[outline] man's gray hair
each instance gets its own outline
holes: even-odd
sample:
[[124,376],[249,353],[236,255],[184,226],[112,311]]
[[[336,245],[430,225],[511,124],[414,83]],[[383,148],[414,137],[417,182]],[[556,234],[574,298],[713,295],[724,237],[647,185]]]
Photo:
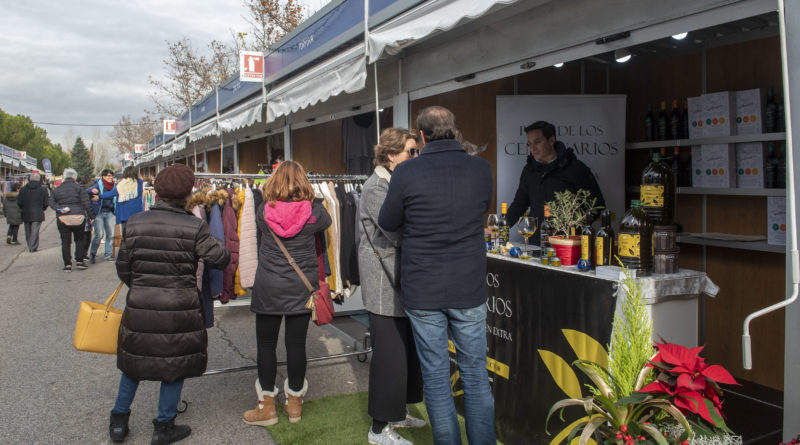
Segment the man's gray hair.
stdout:
[[78,176],[77,172],[75,169],[69,168],[65,168],[63,172],[63,179],[71,179],[76,180]]
[[29,176],[29,180],[32,181],[40,182],[41,180],[41,175],[37,173],[33,173]]

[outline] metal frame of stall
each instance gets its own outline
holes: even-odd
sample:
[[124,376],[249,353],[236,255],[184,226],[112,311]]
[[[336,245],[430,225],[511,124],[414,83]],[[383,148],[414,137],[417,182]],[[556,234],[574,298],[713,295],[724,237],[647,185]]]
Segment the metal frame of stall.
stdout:
[[[354,338],[353,351],[307,358],[306,362],[315,362],[355,356],[358,361],[362,363],[366,362],[368,354],[372,352],[372,348],[370,340],[370,334],[367,330],[361,343]],[[232,174],[210,173],[195,173],[195,179],[229,179],[233,180],[254,179],[266,179],[270,177],[270,174]],[[308,176],[309,180],[316,180],[323,181],[330,180],[334,181],[338,180],[345,181],[360,181],[361,183],[368,178],[366,175],[322,175],[310,174]],[[242,366],[214,369],[205,371],[201,376],[207,376],[225,374],[246,371],[257,369],[257,365]],[[214,305],[215,308],[229,307],[243,307],[243,304],[227,304],[223,305],[215,300]],[[179,414],[185,412],[188,408],[188,402],[182,399],[178,409]],[[287,361],[281,361],[276,364],[282,366],[286,365]]]

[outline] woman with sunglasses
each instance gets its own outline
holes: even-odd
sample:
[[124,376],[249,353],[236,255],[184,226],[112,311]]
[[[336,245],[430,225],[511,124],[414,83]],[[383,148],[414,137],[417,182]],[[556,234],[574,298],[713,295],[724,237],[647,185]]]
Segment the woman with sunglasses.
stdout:
[[359,228],[361,232],[358,253],[359,272],[363,302],[368,312],[373,354],[370,366],[368,412],[373,419],[373,424],[368,434],[369,444],[406,445],[412,443],[396,433],[395,428],[424,426],[425,422],[409,415],[405,404],[422,402],[423,397],[421,372],[410,324],[404,312],[399,290],[400,233],[385,232],[377,225],[378,215],[387,193],[392,172],[397,165],[414,157],[418,154],[416,133],[398,128],[386,128],[381,134],[379,142],[375,147],[375,171],[364,183],[360,204]]

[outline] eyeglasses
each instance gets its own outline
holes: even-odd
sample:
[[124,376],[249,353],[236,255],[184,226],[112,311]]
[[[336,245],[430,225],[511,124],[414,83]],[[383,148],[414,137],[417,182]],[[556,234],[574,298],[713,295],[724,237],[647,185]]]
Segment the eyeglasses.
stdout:
[[420,154],[420,150],[416,148],[412,148],[408,150],[409,155],[413,158],[418,156]]

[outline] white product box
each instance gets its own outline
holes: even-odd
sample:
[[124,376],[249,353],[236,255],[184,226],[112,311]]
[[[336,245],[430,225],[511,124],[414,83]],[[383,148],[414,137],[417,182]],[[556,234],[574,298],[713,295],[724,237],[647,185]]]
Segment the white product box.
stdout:
[[738,188],[765,188],[765,164],[767,155],[765,143],[741,143],[735,145],[736,157],[737,183]]
[[692,172],[693,170],[692,183],[692,187],[710,187],[725,188],[736,187],[736,158],[734,144],[714,144],[710,145],[692,146]]
[[733,121],[735,117],[735,93],[728,91],[706,94],[702,95],[704,121],[703,130],[703,137],[719,137],[736,135],[736,127]]
[[767,209],[768,213],[767,218],[767,243],[770,245],[786,245],[786,197],[768,197],[768,202]]
[[689,126],[689,138],[694,139],[703,138],[703,133],[705,117],[703,113],[703,105],[702,96],[697,97],[691,97],[687,98],[687,106]]
[[736,135],[755,134],[759,134],[763,132],[763,121],[765,102],[766,104],[765,95],[762,89],[741,90],[735,93],[736,111]]

